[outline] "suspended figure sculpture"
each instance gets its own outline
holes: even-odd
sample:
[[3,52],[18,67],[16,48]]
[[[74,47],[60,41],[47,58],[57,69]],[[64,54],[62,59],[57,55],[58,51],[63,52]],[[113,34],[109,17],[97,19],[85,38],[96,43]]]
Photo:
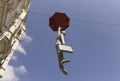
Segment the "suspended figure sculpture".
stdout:
[[65,69],[63,64],[65,63],[69,63],[71,61],[68,59],[64,59],[64,57],[63,52],[67,52],[72,53],[73,51],[71,47],[67,45],[66,44],[64,39],[65,33],[66,35],[65,28],[66,30],[69,26],[69,21],[70,21],[69,17],[64,13],[56,12],[53,14],[54,15],[50,17],[49,20],[49,24],[50,28],[54,31],[57,31],[57,35],[56,48],[58,57],[59,67],[62,72],[66,75],[68,74],[66,69]]
[[20,40],[21,36],[24,32],[25,31],[25,27],[24,23],[27,17],[28,11],[31,1],[29,0],[0,0],[0,78],[2,78],[4,70],[5,70],[15,50]]

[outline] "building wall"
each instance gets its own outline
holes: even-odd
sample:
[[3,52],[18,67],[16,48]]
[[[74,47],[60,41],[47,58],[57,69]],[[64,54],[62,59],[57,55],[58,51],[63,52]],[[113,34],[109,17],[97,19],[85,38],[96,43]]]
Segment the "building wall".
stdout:
[[9,61],[11,58],[20,40],[21,36],[24,32],[25,31],[25,27],[24,23],[27,16],[28,10],[30,4],[30,0],[0,0],[0,79],[2,76],[2,74],[6,68],[9,62]]
[[2,31],[6,29],[7,27],[8,29],[13,22],[14,24],[14,20],[18,17],[22,10],[23,9],[27,11],[29,6],[28,5],[30,4],[30,0],[0,0],[0,30]]

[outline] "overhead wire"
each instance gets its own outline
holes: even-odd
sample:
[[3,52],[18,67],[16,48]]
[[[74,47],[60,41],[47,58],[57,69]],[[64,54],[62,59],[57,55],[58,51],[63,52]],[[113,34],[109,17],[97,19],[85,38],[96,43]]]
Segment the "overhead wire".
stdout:
[[78,21],[91,23],[96,23],[101,24],[110,25],[113,26],[111,25],[118,27],[120,27],[120,25],[118,24],[105,22],[98,21],[94,20],[90,20],[78,19],[73,19],[71,20]]
[[28,13],[36,15],[45,16],[49,17],[49,15],[41,13],[33,12],[29,11]]
[[[120,27],[120,24],[111,23],[98,21],[94,20],[90,20],[80,19],[74,18],[70,18],[71,20],[76,21],[86,22],[91,23],[96,23],[100,24],[109,25],[113,26]],[[42,13],[34,12],[29,11],[28,13],[41,16],[50,17],[50,15]]]

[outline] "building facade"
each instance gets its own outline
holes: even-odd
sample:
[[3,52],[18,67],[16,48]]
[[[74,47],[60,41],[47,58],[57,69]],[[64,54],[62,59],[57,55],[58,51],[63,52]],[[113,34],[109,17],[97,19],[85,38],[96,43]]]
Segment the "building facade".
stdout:
[[6,68],[16,48],[19,42],[22,35],[25,31],[25,29],[26,29],[24,24],[26,20],[28,12],[29,7],[31,2],[30,0],[0,0],[0,77],[2,77],[2,74]]

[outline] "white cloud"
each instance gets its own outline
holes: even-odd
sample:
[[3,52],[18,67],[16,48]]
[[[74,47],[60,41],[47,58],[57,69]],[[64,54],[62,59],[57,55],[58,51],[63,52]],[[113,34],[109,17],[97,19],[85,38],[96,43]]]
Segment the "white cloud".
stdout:
[[[7,65],[7,67],[5,71],[3,73],[3,78],[0,78],[0,81],[19,81],[19,76],[18,78],[17,74],[21,74],[22,75],[28,72],[27,71],[27,70],[24,65],[18,66],[20,67],[16,67],[9,65]],[[22,41],[26,43],[28,43],[32,41],[32,38],[25,33],[24,33],[22,37],[21,38]],[[25,55],[27,54],[23,46],[19,43],[16,49],[16,51],[17,51]],[[12,58],[13,61],[17,60],[17,58],[18,57],[14,56]]]
[[25,55],[27,54],[25,50],[21,44],[19,43],[16,49],[16,51],[17,51]]
[[[23,42],[28,43],[32,41],[32,38],[28,35],[25,33],[24,32],[21,38],[21,39]],[[27,54],[23,46],[19,43],[16,49],[16,51],[17,51],[25,55]]]
[[32,41],[32,38],[28,35],[25,33],[24,32],[21,38],[21,40],[22,40],[26,43],[28,43]]
[[8,64],[7,68],[3,73],[3,78],[0,79],[0,81],[19,81],[19,78],[15,75],[15,71],[13,66],[9,65]]
[[11,60],[16,61],[17,60],[17,56],[13,55]]
[[16,68],[15,69],[16,72],[19,73],[23,74],[27,73],[27,71],[25,67],[25,66],[22,65]]
[[7,68],[3,73],[3,78],[0,79],[0,81],[19,81],[20,80],[18,76],[15,74],[22,74],[22,75],[26,73],[27,73],[27,71],[25,67],[25,66],[22,65],[18,67],[13,67],[15,66],[8,65]]

